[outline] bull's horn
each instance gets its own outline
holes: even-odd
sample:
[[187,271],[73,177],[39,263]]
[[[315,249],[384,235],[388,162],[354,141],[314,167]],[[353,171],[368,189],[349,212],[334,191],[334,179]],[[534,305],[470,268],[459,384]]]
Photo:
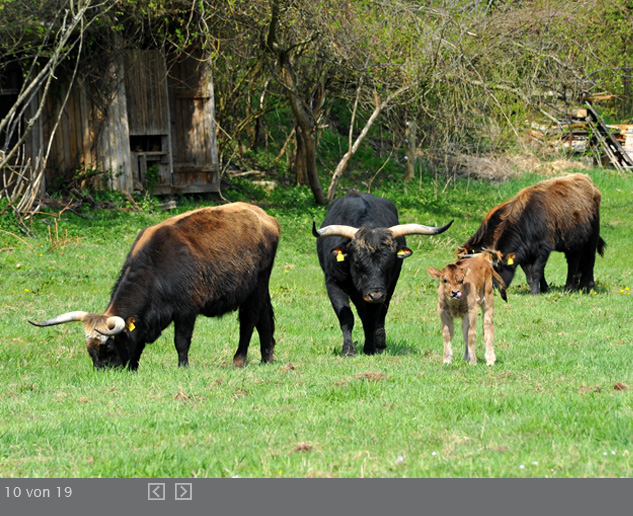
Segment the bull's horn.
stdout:
[[327,237],[338,236],[346,238],[353,239],[358,230],[359,229],[351,226],[341,225],[329,225],[321,228],[317,230],[315,222],[313,220],[313,228],[312,232],[315,237],[320,238]]
[[111,336],[120,333],[125,329],[126,325],[124,319],[118,316],[112,316],[107,318],[106,322],[107,330],[102,330],[95,328],[97,332],[105,336]]
[[478,257],[482,256],[482,253],[476,253],[472,254],[459,254],[457,255],[459,259],[468,258]]
[[87,315],[91,315],[87,312],[83,311],[75,311],[63,314],[49,320],[41,322],[27,321],[34,325],[39,327],[43,327],[55,325],[69,322],[78,321],[83,321]]
[[413,223],[411,224],[405,224],[393,226],[389,228],[392,233],[394,238],[415,234],[426,235],[434,235],[439,234],[447,230],[452,224],[454,220],[452,220],[444,226],[440,227],[427,226]]
[[484,247],[482,247],[482,251],[484,251],[498,258],[499,258],[501,253],[498,251]]

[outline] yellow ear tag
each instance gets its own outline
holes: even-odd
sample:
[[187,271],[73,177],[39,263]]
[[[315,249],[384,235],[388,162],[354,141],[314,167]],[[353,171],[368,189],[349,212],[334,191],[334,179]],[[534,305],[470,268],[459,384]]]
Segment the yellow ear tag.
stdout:
[[402,257],[407,255],[407,252],[403,249],[401,249],[397,251],[397,256]]
[[128,331],[132,332],[135,328],[135,327],[134,323],[130,321],[128,325]]
[[339,250],[336,257],[336,261],[339,262],[343,262],[345,259],[343,252]]
[[513,265],[514,261],[511,257],[507,259],[507,264],[509,265]]

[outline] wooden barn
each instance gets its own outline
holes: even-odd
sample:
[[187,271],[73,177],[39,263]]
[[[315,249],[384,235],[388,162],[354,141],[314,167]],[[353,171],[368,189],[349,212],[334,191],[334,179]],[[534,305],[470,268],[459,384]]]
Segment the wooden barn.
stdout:
[[[44,106],[44,116],[39,118],[24,147],[25,156],[35,159],[41,147],[49,144],[50,135],[54,132],[42,190],[53,187],[58,179],[96,172],[101,179],[105,178],[110,188],[128,193],[143,189],[159,194],[217,192],[220,187],[215,126],[212,72],[208,60],[188,57],[168,61],[161,50],[139,50],[121,54],[115,63],[104,63],[103,79],[88,83],[78,80],[74,82],[60,119],[58,115],[62,99],[66,96],[69,82],[59,78],[54,95],[49,95]],[[10,103],[13,89],[0,89],[0,104]],[[57,131],[52,129],[59,119]]]

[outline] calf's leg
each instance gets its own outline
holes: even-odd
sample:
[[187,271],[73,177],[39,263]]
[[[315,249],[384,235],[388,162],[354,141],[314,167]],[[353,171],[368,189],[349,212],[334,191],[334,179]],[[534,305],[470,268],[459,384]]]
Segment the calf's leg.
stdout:
[[[496,357],[493,346],[494,340],[493,310],[492,299],[482,304],[483,326],[483,333],[485,345],[485,359],[488,366],[494,365],[496,361]],[[490,297],[492,298],[492,293],[490,293]]]
[[477,361],[475,350],[476,326],[477,314],[476,310],[469,310],[469,312],[463,316],[462,329],[465,346],[464,360],[469,362],[471,365],[475,365]]
[[446,312],[442,312],[441,315],[442,328],[443,344],[443,364],[447,365],[452,364],[453,355],[451,342],[454,334],[454,322],[452,317]]

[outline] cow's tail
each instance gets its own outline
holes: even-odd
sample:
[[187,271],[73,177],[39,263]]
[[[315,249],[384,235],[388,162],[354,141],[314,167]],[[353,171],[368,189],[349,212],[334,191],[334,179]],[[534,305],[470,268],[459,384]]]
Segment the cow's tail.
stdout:
[[600,236],[598,240],[597,250],[600,256],[603,257],[604,257],[604,252],[607,247],[607,244]]
[[493,283],[498,287],[500,294],[501,298],[506,302],[507,302],[507,298],[506,289],[507,287],[504,281],[498,273],[493,269],[492,268]]

